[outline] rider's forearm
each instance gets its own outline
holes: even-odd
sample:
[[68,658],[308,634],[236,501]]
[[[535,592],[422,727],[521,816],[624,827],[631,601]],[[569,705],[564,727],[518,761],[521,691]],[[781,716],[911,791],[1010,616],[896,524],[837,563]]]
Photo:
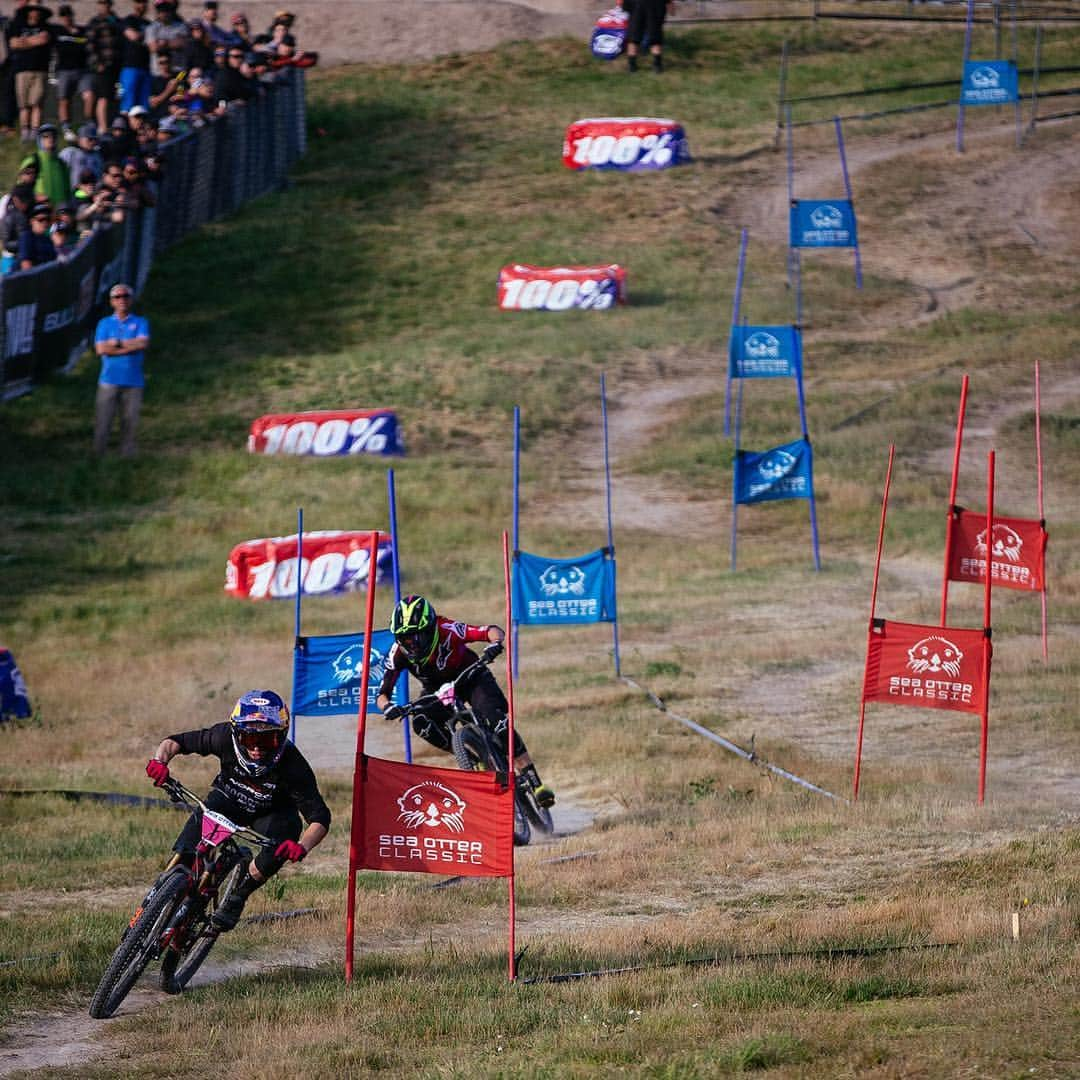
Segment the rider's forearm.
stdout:
[[181,751],[180,744],[171,738],[166,738],[161,742],[154,755],[155,759],[166,764]]
[[317,822],[313,822],[306,827],[299,840],[300,845],[309,852],[320,843],[324,839],[328,832],[327,827],[322,824]]

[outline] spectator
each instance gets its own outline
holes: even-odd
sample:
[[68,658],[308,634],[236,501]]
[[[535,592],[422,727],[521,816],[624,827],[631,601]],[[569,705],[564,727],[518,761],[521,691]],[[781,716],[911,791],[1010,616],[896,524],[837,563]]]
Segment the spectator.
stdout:
[[14,128],[18,122],[18,115],[15,98],[14,74],[12,63],[12,51],[10,47],[10,40],[13,35],[17,14],[17,7],[16,13],[11,19],[0,15],[0,30],[2,34],[0,41],[0,130],[6,131]]
[[20,235],[18,245],[18,266],[20,270],[26,270],[56,260],[56,252],[49,233],[52,215],[50,208],[45,202],[35,205],[30,214],[30,227]]
[[176,15],[177,5],[175,0],[155,0],[156,19],[148,27],[146,33],[146,42],[151,51],[160,54],[164,52],[168,58],[168,74],[175,74],[185,69],[184,56],[189,38],[188,25]]
[[112,9],[113,0],[98,0],[96,13],[87,26],[88,63],[93,82],[96,119],[99,131],[104,131],[109,123],[111,110],[116,98],[116,86],[119,80],[121,51],[123,41],[120,23]]
[[219,6],[217,0],[206,0],[201,21],[204,27],[208,44],[212,47],[220,45],[225,47],[229,43],[230,33],[218,24]]
[[119,163],[133,152],[135,147],[135,139],[127,117],[118,114],[113,120],[110,126],[108,138],[101,141],[101,153],[106,167],[111,163]]
[[143,170],[138,159],[134,157],[128,157],[123,164],[123,186],[125,193],[124,204],[127,209],[140,209],[156,205],[156,196],[145,181]]
[[109,290],[113,314],[100,320],[95,333],[95,350],[102,360],[95,405],[94,452],[100,457],[105,454],[113,421],[119,406],[121,434],[121,454],[127,457],[134,456],[136,449],[136,437],[145,386],[144,366],[145,352],[150,342],[150,328],[146,319],[131,312],[132,288],[125,284],[116,284]]
[[76,92],[81,96],[84,119],[93,119],[95,95],[92,76],[89,70],[88,41],[86,29],[75,24],[74,11],[70,4],[64,3],[58,7],[59,22],[52,27],[53,39],[56,57],[56,68],[55,72],[57,103],[59,122],[66,132],[71,126],[72,115],[71,104]]
[[150,51],[145,39],[149,23],[145,16],[148,0],[133,0],[133,13],[121,21],[122,35],[120,82],[122,91],[121,96],[120,111],[126,113],[134,106],[140,105],[147,109],[149,102],[150,76]]
[[205,70],[211,67],[213,63],[213,46],[206,31],[205,25],[199,19],[189,23],[189,37],[184,54],[182,66],[190,74],[194,69]]
[[159,52],[154,55],[155,71],[151,79],[149,102],[149,115],[155,118],[166,113],[169,100],[181,90],[182,76],[186,77],[186,72],[169,73],[170,58],[168,52]]
[[663,70],[662,51],[664,21],[673,0],[634,0],[630,13],[626,43],[628,71],[633,72],[637,71],[637,54],[643,38],[647,38],[652,59],[653,72],[659,73]]
[[19,243],[20,237],[29,227],[29,214],[34,202],[34,194],[32,186],[25,184],[18,184],[10,194],[3,215],[0,219],[0,244],[2,248],[0,259],[0,274],[7,274],[18,267]]
[[78,235],[73,225],[64,221],[57,221],[50,227],[49,234],[54,247],[55,256],[58,261],[67,261],[76,250],[78,245]]
[[95,123],[89,122],[80,126],[77,133],[77,141],[75,146],[67,147],[58,154],[67,166],[70,180],[79,180],[87,170],[91,173],[93,184],[99,179],[104,167],[104,162],[98,146],[97,129]]
[[123,220],[123,204],[121,197],[123,177],[122,167],[117,163],[107,164],[100,183],[94,192],[92,199],[80,206],[77,212],[77,220],[81,227],[91,229],[102,223]]
[[73,199],[76,209],[76,221],[80,223],[84,222],[84,209],[92,203],[97,180],[92,172],[88,170],[80,174],[78,183],[73,192]]
[[38,128],[38,149],[21,163],[21,168],[36,160],[39,172],[35,184],[35,190],[39,197],[56,206],[68,202],[71,196],[71,182],[68,167],[57,153],[58,130],[55,124],[47,123]]
[[219,71],[215,77],[214,90],[217,101],[229,103],[238,101],[244,103],[250,100],[255,91],[252,79],[246,75],[242,69],[245,58],[245,51],[238,45],[231,45],[227,53],[227,66]]
[[226,42],[230,47],[239,45],[244,53],[250,52],[255,43],[251,34],[249,22],[245,14],[237,12],[231,16],[231,31]]
[[[15,187],[26,185],[32,190],[36,182],[39,169],[36,159],[29,159],[26,164],[19,168],[16,176]],[[2,219],[7,209],[12,193],[8,192],[0,198],[0,219]],[[34,200],[31,194],[31,205]]]
[[20,9],[21,20],[9,43],[13,53],[13,65],[15,73],[15,86],[22,140],[27,143],[33,140],[41,120],[41,107],[44,97],[50,58],[52,36],[46,21],[52,14],[50,8],[32,2]]

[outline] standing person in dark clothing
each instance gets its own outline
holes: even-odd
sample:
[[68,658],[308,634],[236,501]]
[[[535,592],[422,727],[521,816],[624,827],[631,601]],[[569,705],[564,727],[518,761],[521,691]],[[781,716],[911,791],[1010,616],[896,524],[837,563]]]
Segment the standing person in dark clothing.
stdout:
[[155,0],[155,19],[147,29],[146,41],[152,52],[159,54],[163,52],[168,55],[168,72],[174,74],[185,70],[184,55],[189,37],[188,25],[176,15],[177,5],[175,0]]
[[73,7],[66,3],[58,7],[59,22],[53,26],[53,40],[56,56],[56,86],[58,115],[61,126],[66,130],[70,129],[72,122],[72,100],[77,92],[82,99],[84,120],[93,119],[94,94],[93,79],[88,66],[88,40],[85,28],[75,24]]
[[121,44],[122,39],[120,24],[112,9],[112,0],[97,0],[96,13],[87,25],[88,63],[93,82],[96,120],[99,131],[105,132],[110,119],[110,113],[116,99],[116,85],[119,79]]
[[[160,787],[169,777],[168,763],[179,753],[218,757],[221,766],[205,801],[211,810],[280,842],[273,851],[261,848],[233,889],[212,916],[213,925],[223,932],[236,926],[248,898],[287,862],[299,862],[326,837],[332,818],[308,761],[288,738],[289,710],[279,695],[269,690],[251,690],[239,699],[228,721],[203,729],[176,734],[164,739],[145,768],[148,776]],[[194,814],[181,832],[173,848],[181,860],[192,857],[200,835],[200,817]]]
[[132,13],[121,21],[122,36],[120,82],[122,90],[120,111],[126,113],[137,104],[149,108],[150,78],[150,51],[145,39],[149,23],[145,16],[147,9],[147,0],[133,0]]
[[244,49],[236,44],[228,47],[226,68],[216,70],[214,85],[216,100],[230,103],[235,101],[246,102],[255,94],[254,80],[246,76],[242,69],[245,57]]
[[673,0],[634,0],[630,13],[626,46],[628,71],[636,73],[638,52],[643,39],[647,38],[649,50],[652,56],[652,70],[657,73],[663,70],[662,52],[663,40],[663,28],[666,17],[674,6]]
[[52,36],[46,21],[52,14],[51,9],[32,2],[19,10],[21,20],[9,43],[15,75],[16,96],[23,142],[32,141],[41,122],[41,108],[44,98],[51,51]]
[[34,201],[34,193],[32,184],[19,184],[11,192],[3,216],[0,220],[0,244],[2,251],[0,258],[0,274],[6,274],[18,268],[19,242],[22,235],[29,227],[29,214]]
[[30,228],[22,233],[19,239],[18,258],[18,269],[29,270],[36,266],[55,261],[56,252],[49,234],[52,214],[48,204],[38,204],[30,213]]
[[204,24],[198,19],[188,24],[189,30],[189,38],[185,48],[182,64],[183,69],[189,72],[195,69],[206,72],[213,64],[213,47],[209,40]]

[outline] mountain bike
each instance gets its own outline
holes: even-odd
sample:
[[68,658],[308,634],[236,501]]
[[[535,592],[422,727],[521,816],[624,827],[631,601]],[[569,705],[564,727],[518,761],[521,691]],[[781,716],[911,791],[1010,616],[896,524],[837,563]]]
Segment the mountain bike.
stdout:
[[274,848],[277,842],[251,829],[240,826],[212,810],[180,782],[170,777],[161,785],[172,801],[189,805],[200,817],[201,836],[190,868],[176,853],[134,912],[92,998],[88,1013],[97,1020],[112,1016],[150,962],[161,959],[160,985],[168,994],[180,993],[202,964],[220,934],[210,918],[240,880],[245,866],[253,858],[251,849],[238,843],[238,838],[264,848]]
[[[451,704],[452,714],[445,723],[451,735],[451,746],[458,767],[466,771],[491,771],[508,777],[513,774],[508,765],[505,748],[499,743],[499,738],[478,721],[469,704],[459,699],[455,693]],[[552,833],[554,826],[550,810],[538,804],[531,786],[525,777],[515,775],[514,826],[514,845],[521,846],[528,844],[531,838],[533,826],[545,833]],[[434,704],[448,705],[439,694],[427,694],[403,707],[403,715],[410,718]],[[479,657],[476,662],[460,673],[450,685],[454,688],[491,662]]]

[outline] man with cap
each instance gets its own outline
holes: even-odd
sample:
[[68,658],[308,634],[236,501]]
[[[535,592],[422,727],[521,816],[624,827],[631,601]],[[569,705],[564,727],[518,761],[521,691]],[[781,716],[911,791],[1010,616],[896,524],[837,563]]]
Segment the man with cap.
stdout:
[[7,274],[18,267],[19,242],[21,236],[29,227],[29,214],[34,202],[34,193],[32,185],[23,183],[15,186],[11,192],[3,215],[0,219],[0,244],[3,252],[0,256],[0,274]]
[[96,125],[92,122],[86,122],[78,128],[76,145],[67,147],[59,152],[60,159],[67,165],[70,179],[74,182],[81,182],[85,172],[89,171],[92,175],[94,184],[100,178],[104,163],[98,147],[98,134]]
[[87,25],[86,31],[88,40],[89,66],[93,81],[96,121],[100,132],[106,129],[115,100],[115,89],[119,78],[121,45],[121,31],[120,24],[112,9],[113,0],[96,0],[96,12]]
[[47,203],[39,203],[34,206],[29,215],[30,227],[20,235],[18,249],[18,269],[27,270],[56,260],[56,251],[49,234],[52,217],[51,209]]
[[20,22],[9,42],[15,76],[16,95],[23,141],[31,142],[41,120],[41,106],[44,98],[51,51],[52,34],[46,22],[52,15],[52,10],[37,3],[29,3],[20,10]]
[[33,160],[37,161],[39,169],[35,190],[38,196],[55,206],[68,202],[71,196],[71,180],[68,168],[57,152],[58,130],[55,124],[45,123],[38,130],[38,149],[21,163],[23,167]]
[[230,37],[229,32],[218,24],[219,8],[218,0],[206,0],[201,21],[205,29],[210,46],[227,46]]
[[65,2],[58,9],[59,22],[53,26],[53,41],[56,57],[56,67],[55,74],[58,114],[61,125],[65,130],[70,128],[72,119],[71,106],[73,98],[77,92],[82,99],[84,120],[93,117],[94,99],[93,79],[88,66],[88,41],[86,30],[75,23],[73,7]]
[[102,360],[95,405],[94,451],[99,457],[105,453],[114,418],[119,410],[121,433],[121,455],[129,457],[136,453],[136,436],[144,390],[144,356],[150,341],[150,329],[146,318],[131,313],[133,290],[128,284],[119,283],[111,287],[109,296],[113,314],[100,320],[95,333],[95,351]]
[[147,0],[133,0],[133,12],[121,21],[122,36],[120,82],[122,92],[121,96],[120,111],[126,113],[135,105],[142,105],[145,109],[149,104],[150,80],[150,51],[145,39],[150,24],[146,18]]

